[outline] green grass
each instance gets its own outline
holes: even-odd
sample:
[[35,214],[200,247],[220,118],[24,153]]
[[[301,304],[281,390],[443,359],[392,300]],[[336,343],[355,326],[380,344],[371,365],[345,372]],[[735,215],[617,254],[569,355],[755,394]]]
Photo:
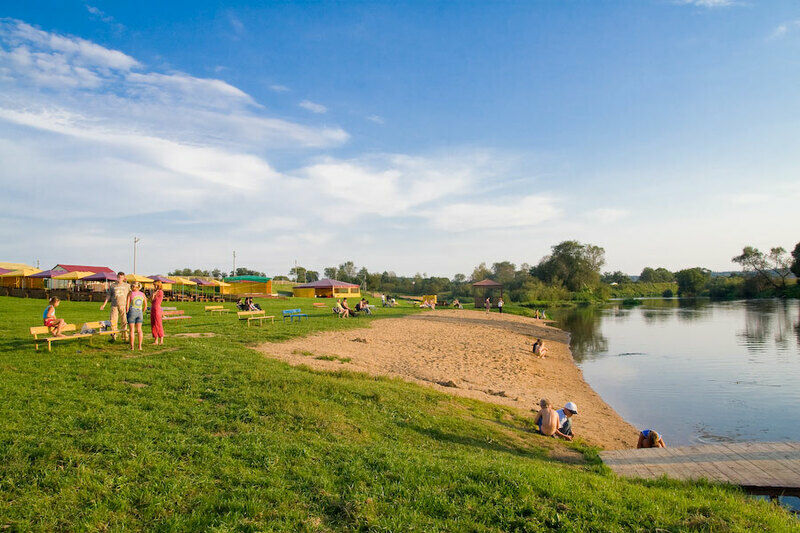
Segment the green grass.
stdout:
[[[133,357],[122,343],[71,341],[48,351],[34,351],[26,328],[39,323],[44,301],[2,297],[0,307],[0,528],[9,530],[312,531],[657,531],[705,530],[710,531],[797,530],[797,521],[778,506],[746,497],[736,488],[710,484],[619,479],[598,463],[594,450],[532,435],[530,417],[518,411],[453,397],[400,381],[342,372],[324,373],[267,359],[246,346],[265,340],[281,340],[318,331],[361,326],[372,319],[337,320],[328,310],[311,310],[310,300],[260,301],[269,313],[299,306],[313,315],[309,321],[247,328],[232,316],[204,316],[201,304],[176,304],[195,318],[166,324],[167,332],[215,332],[215,338],[167,338],[164,348],[149,348]],[[57,314],[70,322],[102,319],[99,304],[63,302]],[[377,311],[378,316],[402,316],[416,310],[402,308]]]

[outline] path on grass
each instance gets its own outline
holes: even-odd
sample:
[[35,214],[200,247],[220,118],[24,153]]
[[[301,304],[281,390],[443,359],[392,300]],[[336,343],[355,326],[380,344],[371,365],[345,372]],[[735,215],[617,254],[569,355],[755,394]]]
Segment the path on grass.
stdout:
[[[267,355],[295,365],[302,364],[320,370],[345,370],[397,377],[457,395],[529,410],[537,407],[540,397],[546,397],[559,407],[569,400],[577,403],[580,412],[574,419],[575,430],[590,443],[609,449],[629,448],[636,445],[637,431],[625,421],[586,384],[569,351],[567,334],[540,321],[515,315],[486,314],[474,311],[440,310],[402,318],[376,320],[368,327],[353,330],[319,333],[285,342],[261,344],[258,349]],[[536,336],[545,339],[550,354],[544,359],[534,358],[530,352]]]

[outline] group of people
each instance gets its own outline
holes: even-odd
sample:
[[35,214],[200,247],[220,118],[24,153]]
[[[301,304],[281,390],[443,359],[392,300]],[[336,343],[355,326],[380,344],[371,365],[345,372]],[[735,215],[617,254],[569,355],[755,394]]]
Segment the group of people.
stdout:
[[[134,350],[135,337],[138,337],[138,349],[142,351],[143,334],[142,325],[144,321],[144,316],[148,309],[148,297],[142,290],[142,283],[134,282],[131,286],[125,281],[125,272],[118,272],[116,281],[110,284],[106,298],[99,309],[104,310],[107,304],[111,303],[110,322],[112,330],[117,330],[117,325],[121,318],[123,332],[127,332],[131,350]],[[164,338],[162,302],[164,298],[163,283],[156,280],[149,302],[151,332],[154,339],[153,345],[163,345]],[[116,334],[111,334],[111,340],[116,341]]]
[[544,398],[540,400],[540,408],[535,419],[539,433],[546,436],[559,437],[571,441],[575,436],[573,431],[571,418],[579,412],[575,403],[571,401],[567,402],[563,408],[557,410],[553,408],[551,402]]
[[333,308],[333,312],[337,314],[341,318],[353,317],[362,312],[368,315],[372,315],[372,311],[367,300],[365,298],[361,298],[356,304],[355,308],[350,307],[347,298],[343,299],[338,299],[335,306]]
[[[148,298],[142,290],[141,284],[136,282],[131,286],[126,282],[124,272],[118,272],[116,281],[110,284],[106,298],[100,308],[102,310],[111,302],[111,312],[108,324],[112,331],[117,331],[117,325],[121,322],[123,337],[128,336],[131,350],[134,350],[134,339],[138,336],[138,349],[142,350],[143,335],[142,326],[145,314],[148,308]],[[163,313],[161,306],[164,296],[163,287],[161,281],[156,281],[150,299],[150,318],[151,330],[154,340],[153,345],[162,345],[164,340]],[[56,317],[56,309],[60,303],[59,297],[52,297],[49,301],[43,315],[43,323],[49,330],[51,334],[58,337],[63,336],[62,329],[67,324],[64,320]],[[111,342],[116,341],[116,334],[111,334]]]
[[236,303],[238,311],[262,311],[260,305],[254,302],[252,297],[246,297],[241,299]]
[[[484,302],[484,305],[486,313],[489,313],[492,306],[491,298],[487,297]],[[502,297],[500,297],[497,302],[497,307],[500,314],[503,314],[504,301]]]
[[393,307],[397,306],[397,302],[395,298],[393,297],[386,297],[388,296],[381,294],[382,307]]

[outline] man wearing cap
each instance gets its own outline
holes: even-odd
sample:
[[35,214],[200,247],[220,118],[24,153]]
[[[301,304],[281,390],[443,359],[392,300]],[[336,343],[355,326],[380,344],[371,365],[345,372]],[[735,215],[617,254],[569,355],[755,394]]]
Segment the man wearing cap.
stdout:
[[[130,287],[126,281],[124,272],[117,272],[117,281],[111,284],[108,289],[106,298],[100,309],[103,310],[110,300],[112,305],[111,310],[110,322],[113,330],[117,330],[118,319],[121,319],[121,329],[123,338],[127,338],[127,299],[130,292]],[[111,340],[115,340],[117,335],[111,334]]]
[[558,430],[556,431],[556,435],[570,441],[575,437],[572,428],[571,417],[577,414],[577,407],[575,403],[570,401],[565,404],[563,408],[556,411],[560,421]]

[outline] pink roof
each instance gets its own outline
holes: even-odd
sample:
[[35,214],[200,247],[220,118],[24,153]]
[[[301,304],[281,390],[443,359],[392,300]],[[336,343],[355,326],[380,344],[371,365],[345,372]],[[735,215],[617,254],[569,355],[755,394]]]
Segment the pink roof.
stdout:
[[82,272],[92,272],[97,273],[102,272],[115,273],[113,270],[107,267],[99,266],[75,265],[58,264],[54,269],[59,267],[69,272],[81,271]]
[[472,284],[474,288],[475,287],[502,287],[502,284],[499,283],[489,279],[484,279],[484,280]]
[[328,279],[324,279],[299,285],[294,286],[294,288],[330,288],[339,287],[356,288],[360,286],[358,285],[344,282],[336,280]]

